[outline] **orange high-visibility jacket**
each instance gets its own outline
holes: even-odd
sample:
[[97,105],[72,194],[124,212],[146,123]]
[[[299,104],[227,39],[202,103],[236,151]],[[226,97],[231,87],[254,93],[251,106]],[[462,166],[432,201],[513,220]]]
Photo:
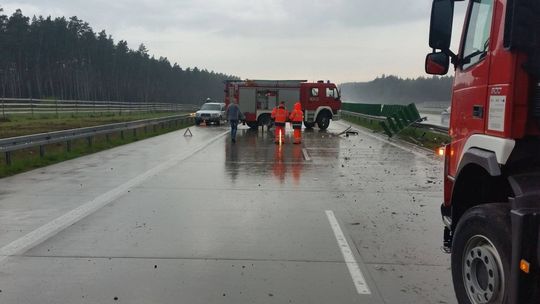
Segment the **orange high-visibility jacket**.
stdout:
[[301,109],[301,105],[298,101],[294,106],[294,110],[290,113],[289,119],[293,122],[302,122],[303,120],[303,113]]
[[282,106],[280,106],[276,111],[274,117],[276,125],[281,124],[279,125],[284,125],[286,122],[289,115],[288,111]]
[[274,107],[271,113],[271,118],[274,119],[275,119],[275,116],[277,112],[278,107]]

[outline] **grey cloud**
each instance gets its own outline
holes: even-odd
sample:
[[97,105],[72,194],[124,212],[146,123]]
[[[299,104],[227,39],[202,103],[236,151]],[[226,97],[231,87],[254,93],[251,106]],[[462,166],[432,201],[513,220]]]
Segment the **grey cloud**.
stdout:
[[179,28],[186,30],[213,31],[219,33],[251,37],[266,35],[279,37],[285,35],[312,35],[319,32],[376,26],[394,25],[423,18],[428,15],[431,0],[417,0],[413,1],[403,0],[346,0],[324,1],[295,0],[291,1],[277,0],[259,0],[255,1],[227,0],[200,1],[196,0],[141,0],[137,1],[119,0],[110,1],[101,0],[85,1],[49,0],[46,5],[40,0],[20,0],[15,3],[28,4],[38,7],[60,7],[68,14],[78,16],[83,19],[113,28],[142,25],[149,30],[159,30],[165,28]]

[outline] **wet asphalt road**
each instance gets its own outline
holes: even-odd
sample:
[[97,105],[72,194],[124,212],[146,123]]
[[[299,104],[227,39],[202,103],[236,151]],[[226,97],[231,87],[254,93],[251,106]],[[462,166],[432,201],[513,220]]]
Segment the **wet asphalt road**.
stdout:
[[365,131],[347,138],[334,135],[347,127],[344,123],[333,123],[327,132],[305,132],[303,145],[276,146],[268,133],[240,130],[237,144],[231,144],[225,127],[195,127],[191,138],[182,136],[182,130],[71,161],[0,180],[0,303],[324,303],[455,303],[450,277],[449,260],[440,250],[442,229],[438,211],[442,193],[441,176],[442,162],[424,151],[384,141]]

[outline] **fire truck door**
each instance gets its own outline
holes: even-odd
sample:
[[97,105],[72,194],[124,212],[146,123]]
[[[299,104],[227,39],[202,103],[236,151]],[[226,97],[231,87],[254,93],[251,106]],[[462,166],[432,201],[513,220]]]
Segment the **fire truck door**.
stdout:
[[[453,138],[452,148],[454,155],[461,155],[463,147],[468,137],[473,134],[483,134],[485,130],[486,114],[490,65],[490,39],[493,9],[493,0],[474,0],[470,2],[464,35],[465,39],[462,43],[460,55],[461,64],[456,68],[452,102],[451,127],[450,133]],[[450,164],[450,174],[455,176],[460,157],[453,157]]]

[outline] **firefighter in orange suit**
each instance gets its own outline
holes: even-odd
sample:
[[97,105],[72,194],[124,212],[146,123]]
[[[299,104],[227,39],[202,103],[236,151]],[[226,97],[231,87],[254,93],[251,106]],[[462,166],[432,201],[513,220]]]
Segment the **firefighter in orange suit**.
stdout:
[[291,122],[292,126],[294,130],[294,144],[300,144],[301,142],[301,132],[303,120],[303,113],[302,111],[300,102],[297,102],[294,106],[293,110],[290,114],[289,118]]
[[272,119],[274,119],[276,128],[275,129],[275,143],[280,144],[280,143],[284,143],[285,135],[285,127],[289,114],[286,108],[285,107],[285,103],[282,101],[276,110],[272,112]]

